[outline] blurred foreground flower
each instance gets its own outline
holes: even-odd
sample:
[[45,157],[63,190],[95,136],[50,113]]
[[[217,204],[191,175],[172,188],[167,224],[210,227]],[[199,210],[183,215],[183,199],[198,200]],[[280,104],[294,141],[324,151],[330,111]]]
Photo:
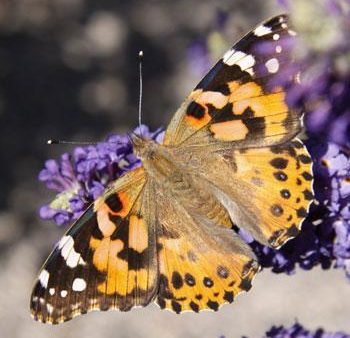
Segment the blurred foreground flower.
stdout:
[[[105,141],[93,146],[81,147],[76,147],[72,156],[66,153],[62,155],[60,161],[50,160],[46,161],[45,168],[39,173],[39,180],[45,183],[48,188],[58,192],[54,200],[40,209],[40,217],[44,219],[51,219],[58,225],[66,225],[77,219],[91,202],[101,195],[109,183],[113,181],[125,172],[140,165],[140,161],[133,153],[132,143],[127,135],[110,135]],[[141,128],[135,128],[134,133],[147,138],[152,138],[159,142],[163,134],[161,129],[151,133],[147,126],[141,126]]]
[[350,335],[346,334],[342,332],[331,333],[329,332],[325,332],[324,329],[320,328],[313,332],[306,330],[303,326],[298,323],[296,323],[287,329],[282,326],[273,326],[266,334],[263,338],[350,338]]

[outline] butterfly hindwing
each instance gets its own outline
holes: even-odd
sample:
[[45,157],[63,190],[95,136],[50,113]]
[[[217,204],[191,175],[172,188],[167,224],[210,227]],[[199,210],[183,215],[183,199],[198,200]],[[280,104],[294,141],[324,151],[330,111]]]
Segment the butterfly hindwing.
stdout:
[[[165,308],[178,313],[185,311],[198,312],[202,310],[217,310],[223,303],[231,303],[239,293],[250,289],[252,279],[258,270],[259,266],[254,255],[251,250],[232,230],[227,227],[225,220],[230,218],[228,214],[217,201],[211,204],[211,210],[206,212],[200,206],[197,211],[187,207],[186,198],[180,198],[175,201],[170,194],[166,192],[157,196],[158,214],[157,238],[159,271],[159,289],[157,302],[161,308]],[[195,190],[200,194],[205,195],[205,191]]]
[[125,311],[129,310],[136,305],[144,306],[154,298],[157,287],[157,265],[153,208],[146,181],[143,168],[138,168],[126,174],[115,182],[113,186],[90,206],[84,214],[68,231],[60,241],[44,265],[34,287],[31,299],[31,309],[33,317],[37,320],[56,324],[70,319],[77,315],[93,310],[107,310],[113,308]]
[[210,183],[211,189],[225,207],[230,213],[231,218],[237,226],[247,230],[257,240],[261,243],[277,248],[284,244],[288,240],[296,236],[300,230],[302,222],[306,217],[310,204],[313,199],[312,176],[312,161],[304,145],[297,138],[290,142],[272,147],[252,148],[244,150],[231,150],[226,152],[209,154],[209,152],[203,157],[199,152],[197,159],[197,166],[192,168]]
[[[291,62],[290,47],[280,42],[293,37],[294,33],[289,27],[288,19],[285,15],[280,15],[265,22],[249,33],[230,49],[209,72],[191,93],[176,113],[167,129],[165,140],[165,144],[174,144],[207,146],[219,142],[230,142],[230,147],[241,148],[261,146],[267,146],[284,142],[296,135],[301,130],[300,117],[300,112],[290,110],[285,102],[286,95],[284,87],[273,85],[275,79],[284,63]],[[264,47],[270,51],[266,54],[259,50]]]

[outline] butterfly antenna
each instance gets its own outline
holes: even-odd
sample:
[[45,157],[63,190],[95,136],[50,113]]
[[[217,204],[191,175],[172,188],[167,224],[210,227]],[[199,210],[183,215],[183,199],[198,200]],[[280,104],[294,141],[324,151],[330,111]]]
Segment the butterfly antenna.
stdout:
[[143,88],[142,71],[142,65],[143,51],[141,50],[138,55],[139,57],[139,99],[138,114],[138,118],[140,133],[141,138],[142,136],[141,121],[142,103]]
[[78,145],[95,145],[98,143],[96,142],[73,141],[69,141],[53,139],[50,139],[45,142],[49,145],[57,144],[61,144]]

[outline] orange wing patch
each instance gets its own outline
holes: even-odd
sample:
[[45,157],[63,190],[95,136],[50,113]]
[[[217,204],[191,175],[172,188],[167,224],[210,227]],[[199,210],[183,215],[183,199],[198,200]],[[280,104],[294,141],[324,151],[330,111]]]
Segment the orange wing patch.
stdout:
[[218,109],[222,109],[227,103],[228,97],[219,92],[209,91],[205,91],[198,89],[192,92],[189,97],[192,101],[190,103],[187,108],[187,114],[185,115],[185,119],[189,126],[196,130],[201,128],[206,125],[211,121],[211,117],[209,113],[209,105]]
[[[140,269],[130,269],[128,261],[121,257],[122,250],[125,249],[126,243],[119,239],[114,240],[107,238],[100,240],[93,238],[90,241],[90,246],[93,251],[93,264],[100,272],[106,274],[105,280],[99,283],[97,287],[99,292],[109,295],[113,295],[117,298],[123,296],[132,295],[136,289],[146,291],[149,286],[155,285],[156,279],[156,271],[151,269],[141,268],[142,264],[140,264]],[[140,251],[140,247],[138,247],[140,253],[147,249],[147,242],[144,250]],[[129,244],[129,248],[131,248],[130,243]],[[142,242],[145,239],[141,239]]]
[[232,120],[234,121],[229,121],[216,123],[210,126],[210,130],[213,134],[214,138],[220,140],[227,141],[244,140],[249,132],[249,130],[244,124],[241,120]]
[[228,120],[224,122],[216,122],[223,118],[219,115],[215,118],[209,128],[215,139],[226,141],[242,141],[246,139],[250,133],[260,133],[263,138],[273,138],[275,143],[282,140],[288,132],[284,123],[287,119],[289,115],[288,107],[285,102],[285,94],[283,91],[264,94],[262,88],[254,82],[250,82],[243,84],[234,81],[229,83],[231,93],[227,101],[232,104],[231,108],[232,118],[231,122],[228,114],[224,118]]
[[204,91],[200,89],[195,90],[190,96],[191,100],[187,107],[187,112],[185,116],[185,120],[188,125],[187,127],[197,131],[207,125],[209,130],[215,139],[223,141],[243,141],[248,138],[250,134],[260,134],[261,138],[270,138],[269,142],[278,142],[284,139],[288,131],[287,127],[285,123],[292,114],[289,110],[285,100],[285,92],[280,88],[275,88],[269,92],[264,92],[262,87],[254,81],[243,83],[236,81],[232,81],[227,83],[230,93],[226,95],[219,92],[211,91]]
[[131,215],[130,217],[129,224],[129,247],[138,252],[141,253],[148,247],[148,230],[146,225],[143,219],[142,218],[135,215]]

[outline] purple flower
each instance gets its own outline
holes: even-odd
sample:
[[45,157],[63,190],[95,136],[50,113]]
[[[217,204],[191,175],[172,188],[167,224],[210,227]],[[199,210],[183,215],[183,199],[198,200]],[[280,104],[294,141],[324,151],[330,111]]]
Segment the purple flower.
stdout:
[[349,338],[350,336],[348,334],[341,332],[332,333],[324,331],[324,329],[320,328],[313,332],[311,332],[303,327],[300,323],[296,323],[287,329],[282,326],[274,326],[265,334],[264,338]]
[[[58,193],[52,202],[41,207],[39,213],[41,218],[53,220],[58,225],[66,225],[77,219],[91,202],[101,195],[106,188],[108,184],[127,171],[140,165],[140,160],[134,155],[132,145],[127,135],[110,135],[105,141],[92,146],[82,147],[77,147],[74,151],[72,156],[66,153],[62,155],[60,161],[52,160],[46,161],[45,168],[39,173],[39,180],[45,183],[49,189],[57,191]],[[135,134],[141,135],[146,138],[151,138],[160,142],[163,136],[161,128],[152,133],[147,126],[142,125],[134,130]]]
[[344,269],[348,278],[350,278],[350,163],[349,152],[345,151],[335,144],[330,144],[328,150],[323,159],[323,165],[327,168],[329,175],[328,199],[325,204],[327,205],[334,220],[333,225],[335,232],[335,238],[333,251],[336,261],[336,267],[340,267]]

